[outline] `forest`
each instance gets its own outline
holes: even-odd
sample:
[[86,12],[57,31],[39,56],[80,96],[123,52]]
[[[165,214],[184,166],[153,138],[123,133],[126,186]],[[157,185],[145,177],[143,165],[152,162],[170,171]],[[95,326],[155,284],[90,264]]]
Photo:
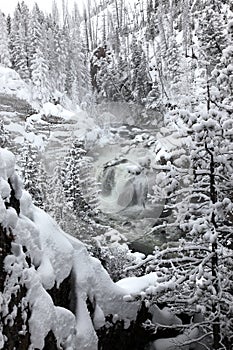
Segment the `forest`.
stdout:
[[38,0],[30,9],[24,1],[18,3],[12,16],[0,11],[0,284],[0,349],[18,350],[233,350],[233,3],[228,0],[87,0],[81,9],[78,3],[70,10],[66,1],[62,0],[62,9],[54,0],[50,14],[41,11]]

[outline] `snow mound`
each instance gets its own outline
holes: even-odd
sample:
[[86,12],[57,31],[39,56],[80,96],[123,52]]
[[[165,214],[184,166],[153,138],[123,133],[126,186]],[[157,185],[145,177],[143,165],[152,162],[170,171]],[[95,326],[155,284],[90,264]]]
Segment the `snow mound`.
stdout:
[[138,277],[128,277],[116,282],[117,285],[122,288],[128,293],[126,294],[138,294],[142,291],[146,290],[147,288],[151,286],[155,286],[158,282],[157,283],[158,279],[157,273],[153,272],[150,273],[144,276]]
[[15,166],[15,156],[9,151],[5,149],[1,148],[0,149],[0,177],[1,177],[6,180],[12,176],[14,172]]
[[16,96],[21,99],[26,99],[24,100],[30,101],[30,97],[31,95],[30,90],[27,84],[21,79],[19,75],[15,70],[8,68],[7,68],[0,64],[0,93],[2,93]]
[[67,110],[64,108],[59,104],[56,105],[50,102],[46,102],[48,103],[43,104],[40,114],[45,116],[47,117],[51,116],[63,118],[65,120],[70,120],[74,118],[75,120],[75,113]]

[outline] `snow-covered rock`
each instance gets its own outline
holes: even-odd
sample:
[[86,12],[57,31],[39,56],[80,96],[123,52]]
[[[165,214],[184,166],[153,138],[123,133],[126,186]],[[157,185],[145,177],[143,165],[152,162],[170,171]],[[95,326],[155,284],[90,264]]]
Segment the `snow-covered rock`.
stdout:
[[14,95],[21,99],[30,100],[30,96],[31,96],[30,90],[26,83],[21,79],[18,73],[14,70],[10,68],[4,67],[4,66],[0,64],[0,93],[8,94],[10,95]]
[[14,172],[15,166],[15,156],[9,151],[5,149],[1,148],[0,149],[0,177],[1,177],[6,180],[12,176]]

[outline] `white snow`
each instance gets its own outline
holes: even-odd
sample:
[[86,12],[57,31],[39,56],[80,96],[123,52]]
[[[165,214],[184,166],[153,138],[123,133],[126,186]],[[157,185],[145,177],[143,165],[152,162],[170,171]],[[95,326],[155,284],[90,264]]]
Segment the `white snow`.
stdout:
[[3,199],[7,199],[10,195],[11,190],[10,186],[8,182],[2,178],[0,178],[0,195]]
[[0,148],[0,177],[1,177],[6,180],[12,176],[14,172],[15,166],[15,157],[11,152],[6,149]]
[[[72,260],[73,250],[72,246],[63,235],[62,231],[53,219],[47,214],[42,210],[34,206],[33,215],[33,221],[39,231],[40,237],[41,247],[46,257],[50,263],[47,270],[44,266],[41,268],[40,273],[43,271],[47,274],[42,277],[47,284],[52,283],[48,281],[48,270],[51,274],[49,278],[54,279],[54,274],[58,287],[63,280],[68,276],[72,268]],[[45,264],[45,261],[42,262]]]
[[2,226],[6,228],[10,228],[12,229],[16,227],[18,219],[17,213],[16,213],[15,209],[11,208],[7,208],[5,212],[4,220],[2,220]]
[[157,284],[158,278],[157,273],[153,272],[152,272],[148,274],[140,277],[129,277],[119,280],[121,281],[116,282],[117,285],[122,288],[126,290],[126,294],[139,294],[150,286],[153,286]]
[[93,322],[95,329],[98,329],[102,327],[103,325],[104,327],[105,321],[105,316],[103,311],[98,304],[96,304],[94,313]]
[[0,93],[8,94],[10,95],[14,95],[21,99],[24,99],[28,101],[30,100],[31,96],[30,90],[26,83],[22,80],[17,72],[12,69],[4,67],[4,66],[0,64]]
[[[76,322],[74,314],[70,311],[64,308],[56,306],[55,309],[56,318],[55,319],[59,322],[53,322],[52,330],[57,340],[58,344],[63,344],[67,350],[70,345],[74,344],[76,332]],[[73,347],[69,349],[74,349]]]
[[74,112],[69,111],[67,110],[59,104],[56,105],[52,103],[48,102],[44,104],[40,112],[40,114],[45,116],[47,117],[54,116],[62,118],[66,120],[75,119],[77,118]]

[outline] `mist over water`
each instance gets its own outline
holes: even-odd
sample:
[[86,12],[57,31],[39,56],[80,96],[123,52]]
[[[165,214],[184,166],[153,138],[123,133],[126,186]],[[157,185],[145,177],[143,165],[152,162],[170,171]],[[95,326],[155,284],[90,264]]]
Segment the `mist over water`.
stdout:
[[145,116],[144,112],[140,106],[138,108],[126,105],[109,104],[104,106],[103,112],[99,111],[97,118],[101,121],[103,128],[112,135],[104,144],[96,144],[88,153],[93,159],[93,173],[96,180],[99,185],[99,204],[100,214],[105,221],[123,233],[130,242],[137,240],[149,245],[162,244],[166,238],[163,234],[157,233],[156,237],[146,235],[158,222],[162,222],[160,218],[163,212],[165,200],[160,198],[151,202],[156,172],[153,166],[155,162],[154,143],[156,140],[159,129],[159,120],[162,116],[155,115],[153,119],[149,122],[150,116]]

